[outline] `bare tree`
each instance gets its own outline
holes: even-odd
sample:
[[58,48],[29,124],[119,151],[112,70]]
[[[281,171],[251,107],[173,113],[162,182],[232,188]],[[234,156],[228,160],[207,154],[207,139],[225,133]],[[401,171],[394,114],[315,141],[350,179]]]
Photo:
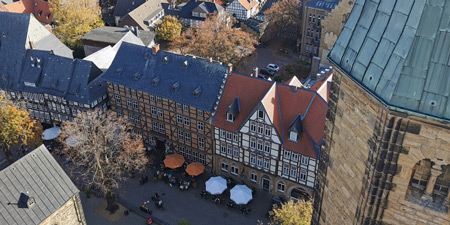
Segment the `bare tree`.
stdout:
[[300,28],[301,24],[300,11],[300,4],[301,4],[299,0],[280,0],[282,1],[275,2],[268,10],[264,12],[264,15],[269,21],[265,31],[265,35],[269,36],[268,40],[276,36],[281,36],[285,37],[294,35],[299,33]]
[[62,124],[61,134],[59,140],[65,146],[60,150],[72,163],[72,168],[74,175],[90,187],[94,186],[104,193],[108,204],[107,209],[113,212],[118,208],[115,201],[113,190],[119,187],[121,181],[125,181],[130,172],[142,172],[149,159],[145,155],[145,150],[140,136],[134,136],[129,131],[129,125],[123,117],[118,117],[111,111],[104,112],[97,110],[79,114],[73,121],[67,121]]

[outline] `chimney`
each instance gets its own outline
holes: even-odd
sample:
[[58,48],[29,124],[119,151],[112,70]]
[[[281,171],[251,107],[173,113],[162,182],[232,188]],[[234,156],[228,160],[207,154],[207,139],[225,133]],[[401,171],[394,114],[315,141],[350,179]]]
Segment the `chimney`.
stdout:
[[320,58],[315,56],[312,59],[311,70],[310,75],[311,77],[319,72],[318,71],[318,70],[320,62]]
[[321,74],[320,73],[316,73],[316,74],[310,76],[311,81],[312,80],[316,80],[319,76],[320,77]]
[[155,54],[159,51],[160,47],[160,46],[161,45],[157,44],[153,46],[152,49],[152,53]]
[[251,75],[255,77],[258,77],[259,70],[258,67],[254,67],[253,70],[252,74]]
[[211,62],[209,63],[213,62],[213,61],[212,57],[208,57],[207,59],[206,57],[206,61]]
[[139,30],[138,32],[139,28],[136,26],[134,30],[134,33],[136,37],[139,37]]
[[228,68],[227,72],[230,73],[232,72],[232,64],[230,63],[228,64]]
[[320,79],[321,79],[325,77],[326,75],[325,71],[321,71],[320,74],[319,80]]
[[34,49],[34,45],[33,41],[29,41],[30,49]]
[[129,29],[128,25],[125,25],[122,27],[128,31]]

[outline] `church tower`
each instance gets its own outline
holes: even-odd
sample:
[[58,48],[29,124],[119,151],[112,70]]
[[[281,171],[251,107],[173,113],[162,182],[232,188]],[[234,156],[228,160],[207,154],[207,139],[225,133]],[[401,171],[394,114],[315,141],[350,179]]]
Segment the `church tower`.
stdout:
[[328,57],[334,68],[334,73],[328,108],[324,143],[321,153],[314,205],[313,224],[450,224],[449,204],[450,172],[450,1],[444,0],[357,0],[348,19]]

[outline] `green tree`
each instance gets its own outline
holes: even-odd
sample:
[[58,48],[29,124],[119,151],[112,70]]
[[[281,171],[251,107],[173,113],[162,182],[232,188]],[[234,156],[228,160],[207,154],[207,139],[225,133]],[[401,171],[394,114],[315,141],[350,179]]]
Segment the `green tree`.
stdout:
[[312,215],[312,201],[299,201],[295,202],[291,200],[282,204],[281,207],[274,208],[274,215],[272,219],[275,224],[290,225],[309,225],[311,221]]
[[269,20],[269,22],[265,30],[265,34],[264,35],[269,37],[270,39],[276,36],[290,36],[293,34],[298,34],[300,29],[301,22],[300,15],[300,4],[301,4],[299,0],[280,0],[282,1],[275,2],[268,10],[264,12],[264,16]]
[[157,31],[157,35],[158,39],[169,41],[172,41],[180,36],[182,28],[182,24],[180,23],[176,17],[170,15],[166,16],[165,16],[163,21],[161,25],[158,27]]
[[41,135],[42,137],[42,127],[39,122],[31,118],[27,110],[21,108],[8,99],[4,92],[0,92],[0,147],[5,153],[9,162],[13,162],[13,156],[11,151],[11,147],[19,144],[28,145],[32,147],[38,147],[42,142]]
[[82,46],[80,41],[83,36],[91,30],[97,27],[104,25],[101,19],[101,10],[97,0],[51,0],[49,4],[50,9],[53,14],[53,23],[55,26],[53,30],[61,41],[73,48]]

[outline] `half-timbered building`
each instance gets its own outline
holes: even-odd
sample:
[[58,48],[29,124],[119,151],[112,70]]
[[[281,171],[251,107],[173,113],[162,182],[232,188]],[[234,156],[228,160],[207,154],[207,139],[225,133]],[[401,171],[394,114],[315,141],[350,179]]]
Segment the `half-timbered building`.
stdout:
[[318,155],[322,141],[327,103],[317,92],[311,90],[265,80],[250,76],[233,73],[228,79],[213,125],[215,136],[215,172],[224,176],[243,181],[249,185],[276,194],[297,199],[301,198],[305,193],[310,195],[315,183]]
[[159,50],[159,46],[152,47],[152,49],[123,42],[110,68],[104,73],[103,78],[107,81],[111,107],[118,115],[127,117],[134,126],[134,132],[142,135],[145,144],[154,148],[165,149],[166,154],[176,152],[183,155],[189,161],[200,162],[212,169],[213,132],[211,126],[211,122],[218,104],[226,80],[231,68],[216,62],[191,56],[184,56]]

